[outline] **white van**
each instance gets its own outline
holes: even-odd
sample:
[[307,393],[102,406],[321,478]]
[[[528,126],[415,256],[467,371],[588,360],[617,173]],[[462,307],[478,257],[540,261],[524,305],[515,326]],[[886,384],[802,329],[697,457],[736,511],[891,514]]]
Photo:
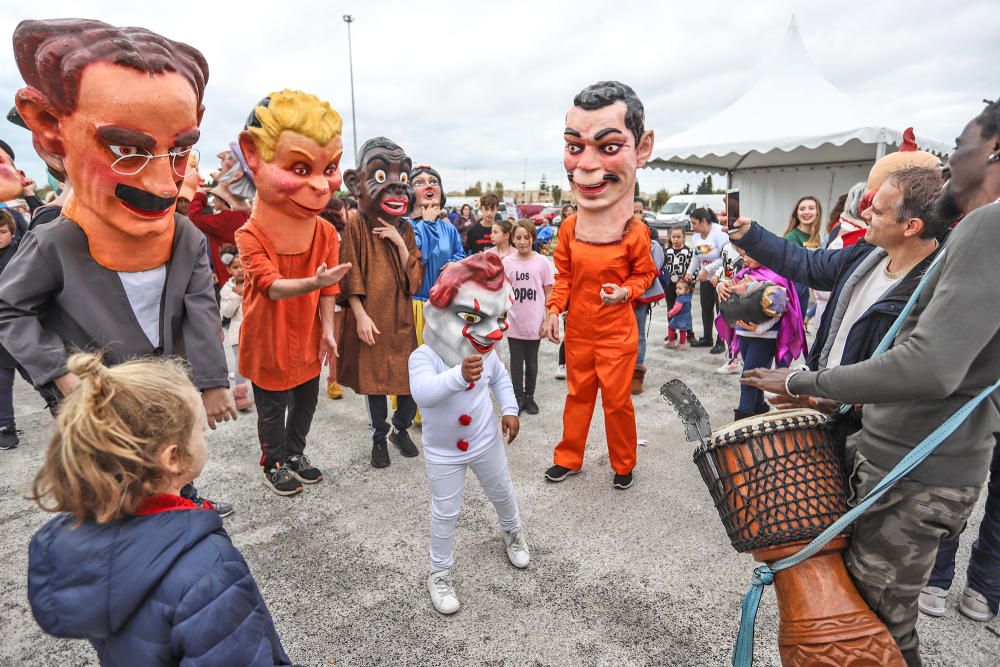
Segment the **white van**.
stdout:
[[506,220],[512,216],[515,220],[515,221],[520,219],[519,213],[513,198],[502,198],[498,206],[498,214],[503,218],[501,219]]
[[710,208],[717,213],[723,208],[723,194],[686,194],[672,196],[656,215],[656,220],[651,224],[655,229],[662,230],[681,225],[688,231],[690,228],[690,214],[697,208]]

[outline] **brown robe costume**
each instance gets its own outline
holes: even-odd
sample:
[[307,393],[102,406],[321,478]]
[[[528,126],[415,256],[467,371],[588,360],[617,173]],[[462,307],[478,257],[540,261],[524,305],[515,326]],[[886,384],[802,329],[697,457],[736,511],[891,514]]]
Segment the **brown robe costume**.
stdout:
[[[340,250],[340,263],[352,263],[352,268],[341,280],[338,301],[343,307],[345,320],[339,346],[337,376],[340,383],[363,395],[410,395],[408,358],[417,346],[411,299],[419,289],[424,276],[423,264],[409,220],[400,218],[396,226],[410,253],[406,266],[402,265],[398,251],[392,243],[372,233],[373,225],[355,211],[350,215],[342,235]],[[365,310],[381,333],[375,335],[375,345],[370,346],[359,339],[357,332],[357,321],[347,301],[350,296],[359,296]]]

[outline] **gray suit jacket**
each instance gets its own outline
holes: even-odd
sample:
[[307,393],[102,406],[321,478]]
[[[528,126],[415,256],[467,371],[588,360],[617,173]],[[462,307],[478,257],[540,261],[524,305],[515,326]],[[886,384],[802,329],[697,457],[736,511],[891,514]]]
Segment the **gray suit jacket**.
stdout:
[[134,358],[162,354],[183,357],[190,364],[194,384],[200,389],[228,386],[228,371],[221,339],[221,322],[208,259],[206,238],[188,219],[177,214],[172,255],[168,263],[160,314],[160,347],[154,348],[140,327],[118,274],[94,262],[84,232],[74,221],[62,216],[26,235],[13,259],[0,277],[0,342],[29,373],[38,388],[66,373],[66,360],[74,350],[102,351],[106,364],[113,365]]

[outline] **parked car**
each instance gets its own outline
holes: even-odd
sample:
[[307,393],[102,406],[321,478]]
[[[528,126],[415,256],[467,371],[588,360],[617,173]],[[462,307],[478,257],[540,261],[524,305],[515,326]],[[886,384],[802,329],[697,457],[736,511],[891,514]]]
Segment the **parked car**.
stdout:
[[681,225],[686,231],[690,231],[690,214],[697,208],[709,208],[717,212],[722,209],[722,194],[701,195],[694,194],[690,195],[673,195],[656,215],[651,225],[659,230],[664,230]]
[[540,214],[541,216],[548,220],[550,224],[553,222],[554,218],[560,215],[561,211],[561,207],[555,206],[544,207]]
[[545,206],[541,204],[518,204],[516,207],[521,218],[532,218],[536,215],[542,212]]

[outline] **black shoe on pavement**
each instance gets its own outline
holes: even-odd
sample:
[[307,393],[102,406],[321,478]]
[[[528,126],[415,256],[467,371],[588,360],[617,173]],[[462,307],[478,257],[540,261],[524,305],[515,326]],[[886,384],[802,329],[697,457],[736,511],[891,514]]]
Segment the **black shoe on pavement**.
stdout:
[[580,471],[571,469],[558,465],[554,465],[545,472],[545,479],[550,482],[563,482],[568,476],[577,474]]
[[204,507],[205,503],[209,503],[210,507],[222,518],[225,518],[234,513],[234,507],[227,503],[220,501],[207,499],[197,496],[192,499],[192,501],[199,506]]
[[323,480],[323,474],[318,468],[314,467],[305,455],[298,455],[300,456],[291,457],[285,461],[285,466],[294,477],[304,484],[312,484],[317,483]]
[[19,443],[19,436],[23,434],[23,431],[17,429],[13,426],[8,426],[6,427],[0,428],[0,450],[9,450],[18,447]]
[[722,354],[726,349],[726,345],[721,339],[716,341],[715,345],[710,349],[710,354]]
[[387,438],[398,448],[404,457],[416,457],[420,454],[417,447],[410,437],[407,430],[397,431],[394,427]]
[[615,489],[624,490],[630,488],[634,483],[633,473],[631,472],[626,475],[622,475],[616,474],[614,477],[613,485]]
[[264,485],[278,495],[289,496],[300,493],[303,489],[302,485],[292,474],[290,470],[280,463],[276,463],[273,467],[262,469]]
[[539,413],[539,408],[533,397],[533,396],[525,396],[523,410],[530,415],[535,415]]
[[702,338],[690,343],[690,347],[695,348],[708,347],[712,347],[713,343],[712,339],[707,337]]
[[525,411],[525,401],[523,397],[517,397],[516,399],[518,410],[518,417]]
[[390,460],[386,441],[373,443],[371,458],[371,465],[376,468],[384,468],[390,466]]

